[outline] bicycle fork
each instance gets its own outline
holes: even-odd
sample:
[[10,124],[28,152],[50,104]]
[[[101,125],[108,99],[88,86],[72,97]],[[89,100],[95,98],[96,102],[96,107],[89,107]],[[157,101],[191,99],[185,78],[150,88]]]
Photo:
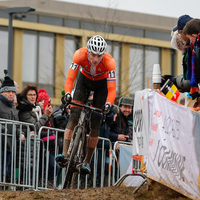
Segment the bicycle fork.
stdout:
[[[82,151],[85,139],[85,128],[83,126],[79,125],[78,125],[74,128],[74,132],[72,138],[70,142],[69,148],[67,153],[67,157],[68,157],[71,159],[69,160],[73,159],[72,162],[73,162],[74,170],[74,171],[79,173],[80,172],[80,168],[82,163],[81,161],[82,161],[81,157],[82,153]],[[74,155],[74,157],[75,158],[70,158],[71,152],[74,144],[74,140],[78,131],[81,131],[81,135],[76,155]]]

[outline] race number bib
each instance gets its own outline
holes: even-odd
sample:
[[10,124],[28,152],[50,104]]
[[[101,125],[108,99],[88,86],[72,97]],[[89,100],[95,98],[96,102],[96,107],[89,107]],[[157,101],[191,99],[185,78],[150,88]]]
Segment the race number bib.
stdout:
[[73,62],[72,63],[70,67],[72,69],[73,69],[75,72],[78,67],[78,64],[77,64]]
[[113,69],[112,71],[108,71],[108,77],[111,78],[115,78],[115,71]]

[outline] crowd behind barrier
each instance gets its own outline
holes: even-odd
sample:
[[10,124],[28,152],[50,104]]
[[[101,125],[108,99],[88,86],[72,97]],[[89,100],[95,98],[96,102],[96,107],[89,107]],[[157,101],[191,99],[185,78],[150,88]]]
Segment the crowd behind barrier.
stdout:
[[[35,189],[35,182],[36,150],[35,152],[36,146],[36,134],[32,137],[28,133],[26,140],[22,142],[21,137],[16,139],[16,130],[18,127],[20,131],[20,135],[26,131],[27,133],[30,132],[30,127],[35,130],[35,128],[32,124],[10,120],[0,119],[0,152],[1,150],[0,159],[0,185],[6,189],[5,185],[6,186],[25,187],[31,189]],[[12,134],[7,134],[7,127],[12,125]],[[11,145],[12,149],[8,148],[9,145]],[[11,143],[7,142],[10,141]],[[33,149],[30,148],[33,147]]]
[[[64,130],[44,126],[39,129],[38,135],[34,134],[32,137],[30,133],[35,128],[33,124],[10,120],[0,119],[0,141],[1,139],[0,148],[1,152],[0,157],[0,185],[2,190],[6,190],[10,189],[14,190],[36,190],[60,188],[63,182],[65,174],[65,169],[61,169],[55,161],[50,155],[50,150],[54,157],[59,153],[59,148],[57,144],[58,140],[58,133],[64,133]],[[75,187],[81,189],[91,187],[100,187],[113,185],[116,180],[115,174],[118,169],[115,169],[116,156],[115,143],[113,150],[111,141],[107,138],[99,137],[101,144],[95,151],[93,157],[91,167],[93,172],[89,175],[78,175],[75,181]],[[24,142],[20,138],[16,138],[16,127],[20,128],[20,134],[26,131],[26,138]],[[12,142],[12,151],[8,155],[7,144],[8,137]],[[44,128],[47,132],[47,141],[41,140],[41,133]],[[55,139],[53,143],[48,139],[52,136],[48,135],[50,131],[54,131]],[[12,135],[6,133],[6,128],[8,125],[12,125]],[[105,148],[105,141],[109,145],[109,149]],[[131,145],[131,143],[123,142],[119,143],[125,143]]]

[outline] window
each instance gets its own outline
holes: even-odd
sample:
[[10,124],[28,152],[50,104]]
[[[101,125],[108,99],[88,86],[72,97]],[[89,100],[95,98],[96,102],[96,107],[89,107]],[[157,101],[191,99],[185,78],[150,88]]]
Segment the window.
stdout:
[[115,42],[107,41],[108,45],[107,48],[107,52],[112,55],[115,60],[116,64],[116,78],[117,88],[116,86],[117,93],[119,93],[120,79],[120,64],[121,60],[120,59],[121,55],[120,57],[121,48],[120,48],[121,46],[119,42]]
[[65,23],[64,21],[66,27],[75,28],[79,29],[80,27],[80,21],[79,20],[69,19],[65,19]]
[[49,24],[50,25],[63,26],[63,18],[57,17],[52,16],[40,15],[40,23]]
[[1,62],[0,69],[0,79],[4,78],[4,69],[7,69],[8,52],[8,31],[6,31],[6,28],[1,27],[0,30],[0,58]]
[[152,79],[153,68],[154,64],[160,64],[160,52],[159,48],[153,47],[145,47],[145,82],[144,80],[145,84],[145,88],[147,88],[147,76],[149,79],[149,84],[150,88],[153,88]]
[[7,13],[6,9],[0,9],[0,18],[8,18],[9,16],[8,11]]
[[[171,49],[170,52],[170,74],[175,76],[175,54],[176,54],[174,49]],[[183,71],[183,68],[182,69]]]
[[143,88],[143,81],[144,63],[144,47],[140,45],[131,45],[130,52],[130,60],[129,77],[129,92],[130,94],[134,94],[136,91],[144,89]]
[[128,35],[138,37],[144,37],[144,30],[135,28],[131,28],[119,26],[114,26],[114,33],[124,35]]
[[112,26],[108,24],[102,23],[96,23],[87,21],[83,21],[82,24],[81,28],[83,29],[96,31],[101,32],[105,32],[112,33]]
[[23,73],[22,75],[23,85],[28,84],[33,84],[38,86],[38,90],[40,88],[44,88],[48,91],[47,92],[51,97],[54,96],[54,54],[55,56],[54,49],[54,45],[55,41],[54,38],[54,34],[41,32],[31,31],[26,31],[24,32],[23,41]]
[[49,33],[42,33],[42,31],[39,35],[39,56],[38,60],[39,74],[39,80],[38,80],[40,84],[48,84],[53,85],[54,81],[54,75],[53,77],[54,71],[54,35]]
[[65,43],[65,61],[64,76],[64,83],[68,74],[68,71],[70,67],[72,62],[73,56],[76,50],[79,48],[80,40],[79,38],[72,36],[66,36]]
[[162,32],[150,30],[146,30],[146,38],[148,38],[160,40],[171,41],[171,33],[169,32]]
[[139,45],[131,45],[130,52],[130,59],[129,78],[129,88],[130,96],[134,96],[135,92],[141,90],[145,88],[147,88],[148,84],[147,83],[147,78],[149,78],[149,87],[151,88],[153,87],[152,82],[153,65],[156,64],[160,64],[160,49],[155,47],[151,47]]
[[36,32],[25,32],[23,36],[23,63],[22,78],[23,82],[37,83],[37,42],[38,38]]
[[24,21],[38,23],[38,15],[34,14],[24,13],[23,15],[26,17],[22,18],[22,21]]

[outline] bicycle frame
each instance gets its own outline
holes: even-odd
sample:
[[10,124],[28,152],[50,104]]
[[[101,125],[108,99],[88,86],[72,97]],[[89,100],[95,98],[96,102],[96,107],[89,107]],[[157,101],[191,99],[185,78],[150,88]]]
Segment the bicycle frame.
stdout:
[[82,161],[82,152],[84,144],[86,134],[85,127],[86,120],[88,120],[88,115],[90,112],[91,111],[95,111],[99,113],[102,113],[102,110],[98,108],[95,108],[90,106],[84,105],[77,103],[71,102],[70,104],[78,106],[83,108],[80,114],[79,120],[77,125],[75,126],[72,137],[67,154],[70,159],[67,165],[66,170],[66,174],[65,178],[62,189],[63,188],[68,187],[66,188],[72,187],[77,173],[80,173],[80,169]]

